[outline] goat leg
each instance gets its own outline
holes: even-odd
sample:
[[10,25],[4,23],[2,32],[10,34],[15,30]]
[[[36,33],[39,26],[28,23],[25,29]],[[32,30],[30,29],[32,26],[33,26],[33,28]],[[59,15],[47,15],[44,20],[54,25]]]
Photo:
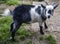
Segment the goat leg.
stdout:
[[48,27],[45,21],[44,24],[45,29],[49,28]]
[[43,35],[44,34],[43,29],[42,25],[41,27],[40,25],[40,33]]

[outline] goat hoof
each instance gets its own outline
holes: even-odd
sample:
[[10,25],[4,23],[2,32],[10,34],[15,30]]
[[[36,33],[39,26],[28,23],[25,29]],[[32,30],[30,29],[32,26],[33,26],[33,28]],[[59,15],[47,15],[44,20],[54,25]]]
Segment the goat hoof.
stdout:
[[15,41],[15,39],[11,37],[10,38],[11,41]]
[[15,39],[10,39],[13,41],[15,41]]
[[44,35],[44,32],[39,32],[43,35]]
[[48,27],[45,27],[45,29],[48,29]]
[[48,29],[48,27],[44,28],[47,29]]

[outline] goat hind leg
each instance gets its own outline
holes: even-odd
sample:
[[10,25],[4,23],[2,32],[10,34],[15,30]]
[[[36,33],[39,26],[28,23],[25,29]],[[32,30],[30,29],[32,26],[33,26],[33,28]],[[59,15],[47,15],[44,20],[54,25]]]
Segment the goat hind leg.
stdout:
[[13,29],[13,26],[14,22],[12,24],[11,22],[10,31],[10,33]]
[[11,37],[12,41],[14,41],[14,37],[16,32],[19,28],[21,25],[21,23],[16,21],[15,21],[13,25],[13,29],[11,33],[11,35],[12,39]]

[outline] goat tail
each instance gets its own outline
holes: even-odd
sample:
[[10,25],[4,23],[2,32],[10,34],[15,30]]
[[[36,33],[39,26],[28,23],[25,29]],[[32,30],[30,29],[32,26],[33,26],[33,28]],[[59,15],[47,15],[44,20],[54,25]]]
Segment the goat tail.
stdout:
[[4,10],[3,14],[0,15],[5,16],[12,15],[12,11],[7,8],[7,9]]

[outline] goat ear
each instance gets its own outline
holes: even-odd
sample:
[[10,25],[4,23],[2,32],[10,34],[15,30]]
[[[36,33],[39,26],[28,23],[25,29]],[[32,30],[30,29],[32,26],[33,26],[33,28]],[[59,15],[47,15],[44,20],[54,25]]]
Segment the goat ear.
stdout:
[[54,6],[54,10],[57,6],[58,7],[59,4],[53,3],[55,4],[51,4]]
[[56,4],[54,7],[55,10],[56,6],[57,8],[59,4]]
[[46,8],[42,3],[41,6],[45,9]]

